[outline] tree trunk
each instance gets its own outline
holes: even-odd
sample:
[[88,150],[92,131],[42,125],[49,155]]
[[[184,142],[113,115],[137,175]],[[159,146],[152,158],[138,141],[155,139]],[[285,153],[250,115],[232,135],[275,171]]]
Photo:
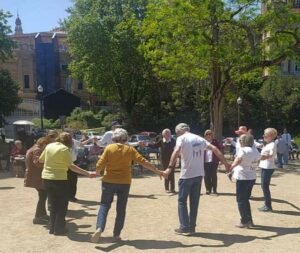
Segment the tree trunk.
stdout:
[[213,130],[215,138],[220,141],[221,141],[223,133],[223,121],[224,101],[224,97],[222,93],[222,92],[219,91],[212,95],[212,97],[210,103],[210,126],[211,130]]

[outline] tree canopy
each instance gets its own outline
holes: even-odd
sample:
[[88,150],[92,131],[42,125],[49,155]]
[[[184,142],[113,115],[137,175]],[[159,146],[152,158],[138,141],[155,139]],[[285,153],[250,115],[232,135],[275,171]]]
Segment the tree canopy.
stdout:
[[[234,1],[208,0],[195,0],[191,1],[179,0],[149,0],[146,18],[143,23],[143,33],[145,39],[141,48],[153,66],[154,70],[161,77],[178,80],[182,79],[197,80],[207,80],[210,84],[210,108],[209,106],[211,126],[218,137],[222,136],[224,104],[227,91],[231,89],[240,81],[258,70],[263,73],[264,68],[278,64],[287,57],[295,57],[295,52],[299,49],[300,41],[298,25],[300,21],[300,16],[290,11],[291,6],[286,4],[273,4],[269,1],[239,0]],[[260,12],[260,2],[266,3],[267,11],[263,13]]]
[[123,110],[128,114],[130,114],[136,102],[140,101],[147,92],[147,88],[150,82],[149,75],[150,68],[143,56],[138,50],[140,39],[136,32],[144,15],[145,1],[141,0],[134,1],[128,0],[123,1],[117,0],[106,0],[102,1],[94,0],[76,0],[73,7],[69,9],[70,15],[64,24],[68,33],[68,42],[70,50],[74,60],[70,66],[73,75],[82,80],[87,84],[91,91],[104,97],[109,100],[120,103]]
[[7,116],[17,108],[17,106],[21,101],[21,100],[18,95],[18,93],[19,87],[11,77],[9,72],[6,70],[0,69],[0,98],[1,96],[0,103],[0,118],[1,116],[2,115]]
[[[18,92],[19,88],[18,86],[11,77],[9,72],[0,67],[0,98],[1,96],[0,103],[0,127],[2,127],[3,120],[3,116],[7,116],[16,109],[21,100],[18,96]],[[0,9],[0,64],[7,60],[12,56],[13,48],[15,47],[15,43],[10,39],[8,35],[11,31],[10,27],[6,19],[10,17],[10,14]]]
[[11,30],[9,25],[8,24],[7,18],[11,17],[11,15],[7,12],[3,11],[5,10],[0,9],[0,63],[3,62],[11,57],[13,49],[16,45],[8,36],[9,33],[11,33]]

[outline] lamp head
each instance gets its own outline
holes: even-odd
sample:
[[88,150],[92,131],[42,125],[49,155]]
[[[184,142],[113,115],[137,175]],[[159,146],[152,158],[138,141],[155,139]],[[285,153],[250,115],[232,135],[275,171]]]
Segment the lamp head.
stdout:
[[37,88],[39,93],[43,93],[43,86],[41,85],[40,84]]
[[243,101],[241,97],[238,97],[237,100],[237,104],[240,105],[241,105]]

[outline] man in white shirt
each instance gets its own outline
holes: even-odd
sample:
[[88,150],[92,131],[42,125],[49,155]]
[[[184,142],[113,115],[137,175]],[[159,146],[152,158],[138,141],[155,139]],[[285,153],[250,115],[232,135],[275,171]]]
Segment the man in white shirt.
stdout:
[[291,135],[288,133],[286,127],[283,131],[283,134],[281,136],[282,140],[284,141],[286,146],[285,145],[285,149],[283,155],[283,164],[286,165],[288,164],[289,152],[289,151],[291,144]]
[[116,129],[122,127],[122,125],[117,121],[112,121],[111,128],[111,130],[104,133],[104,134],[98,144],[101,147],[106,147],[108,145],[113,143],[112,138],[113,133],[115,130]]
[[[178,137],[176,141],[176,145],[172,154],[171,157],[168,168],[163,172],[168,175],[174,170],[177,157],[181,154],[181,167],[179,183],[178,202],[178,209],[180,226],[179,229],[175,229],[175,233],[183,235],[189,235],[195,232],[196,223],[201,187],[202,179],[204,175],[204,153],[205,149],[212,150],[226,167],[228,170],[230,166],[220,151],[200,136],[190,133],[190,127],[185,123],[181,123],[176,126],[175,130]],[[190,213],[188,213],[187,204],[187,199],[189,196]]]

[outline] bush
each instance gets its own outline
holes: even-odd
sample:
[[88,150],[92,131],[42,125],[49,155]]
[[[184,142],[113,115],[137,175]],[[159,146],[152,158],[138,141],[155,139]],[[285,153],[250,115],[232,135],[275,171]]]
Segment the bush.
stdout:
[[69,117],[67,117],[67,126],[70,128],[74,128],[74,126],[79,126],[75,128],[77,129],[84,128],[93,128],[101,126],[101,123],[104,118],[108,113],[108,112],[104,110],[100,110],[99,112],[95,113],[89,110],[85,111],[80,108],[75,108]]

